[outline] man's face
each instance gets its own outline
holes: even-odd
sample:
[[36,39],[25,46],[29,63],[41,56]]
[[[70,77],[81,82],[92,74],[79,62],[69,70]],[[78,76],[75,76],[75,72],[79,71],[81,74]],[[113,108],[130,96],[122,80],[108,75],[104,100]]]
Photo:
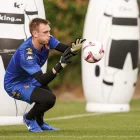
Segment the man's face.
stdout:
[[37,30],[36,29],[35,37],[39,43],[40,44],[48,44],[48,43],[50,39],[50,30],[51,30],[49,25],[44,24],[40,24]]

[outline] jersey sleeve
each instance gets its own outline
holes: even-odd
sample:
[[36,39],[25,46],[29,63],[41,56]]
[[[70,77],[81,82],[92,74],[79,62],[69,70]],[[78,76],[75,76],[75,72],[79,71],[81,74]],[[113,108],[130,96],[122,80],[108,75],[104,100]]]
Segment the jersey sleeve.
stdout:
[[60,43],[55,37],[51,36],[48,44],[50,48],[51,49],[55,49],[58,44]]
[[26,49],[20,52],[21,57],[20,60],[20,65],[25,71],[31,75],[32,75],[37,72],[40,71],[42,71],[40,67],[37,63],[37,61],[36,57],[31,48],[26,48]]

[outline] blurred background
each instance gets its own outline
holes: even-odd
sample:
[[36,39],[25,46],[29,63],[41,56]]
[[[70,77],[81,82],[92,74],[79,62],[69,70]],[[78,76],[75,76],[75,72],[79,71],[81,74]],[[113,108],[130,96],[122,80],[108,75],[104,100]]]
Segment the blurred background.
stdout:
[[[50,21],[51,25],[51,34],[57,38],[60,41],[67,44],[71,44],[71,42],[75,41],[75,39],[80,37],[81,38],[83,34],[83,30],[86,13],[89,0],[73,0],[69,1],[61,0],[44,0],[44,3],[46,15],[46,19]],[[58,98],[58,99],[73,100],[84,100],[83,88],[82,88],[81,67],[81,55],[80,53],[72,59],[72,63],[67,66],[65,70],[63,70],[53,82],[49,85],[50,87],[54,92]],[[58,61],[60,57],[59,53],[55,51],[51,51],[48,61],[48,70],[52,68]],[[138,75],[138,79],[135,92],[133,96],[133,98],[140,98],[140,75]],[[138,0],[139,8],[140,10],[140,0]]]

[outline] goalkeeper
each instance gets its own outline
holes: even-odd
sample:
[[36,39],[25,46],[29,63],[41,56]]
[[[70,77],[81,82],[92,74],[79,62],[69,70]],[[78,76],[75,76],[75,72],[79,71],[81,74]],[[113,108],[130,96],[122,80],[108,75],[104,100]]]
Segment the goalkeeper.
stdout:
[[[23,117],[24,121],[30,132],[41,132],[44,130],[58,130],[58,129],[51,126],[44,122],[43,117],[45,112],[47,111],[54,106],[56,99],[55,95],[53,93],[49,88],[48,85],[57,75],[62,69],[66,67],[69,62],[70,64],[70,58],[78,53],[81,48],[82,44],[85,40],[86,39],[76,39],[75,43],[74,44],[73,42],[71,47],[60,42],[50,34],[50,28],[49,21],[39,18],[35,18],[30,22],[29,27],[31,35],[17,50],[12,57],[6,70],[5,76],[4,79],[4,87],[10,97],[15,98],[15,99],[24,101],[30,104],[35,103],[31,110],[27,113],[25,113]],[[48,58],[49,51],[50,49],[54,49],[63,53],[58,62],[52,69],[52,70],[48,72],[43,74],[41,68],[44,64]]]

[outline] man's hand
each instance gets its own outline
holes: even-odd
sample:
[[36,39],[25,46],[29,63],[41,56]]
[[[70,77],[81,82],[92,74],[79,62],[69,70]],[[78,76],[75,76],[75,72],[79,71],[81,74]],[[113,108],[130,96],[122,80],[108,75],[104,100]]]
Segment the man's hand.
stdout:
[[62,64],[61,65],[63,68],[66,67],[67,64],[72,62],[71,61],[70,59],[73,55],[69,53],[69,49],[66,49],[65,51],[60,58],[60,61],[58,61]]
[[82,46],[82,44],[85,40],[86,42],[86,39],[76,39],[76,41],[72,43],[71,53],[72,52],[74,54],[78,54],[78,53],[80,50]]
[[55,69],[56,73],[59,73],[62,69],[66,67],[68,63],[72,63],[71,62],[70,58],[74,55],[71,53],[69,53],[69,49],[66,49],[65,51],[60,58],[60,59],[59,63],[56,64],[54,68],[54,71]]

